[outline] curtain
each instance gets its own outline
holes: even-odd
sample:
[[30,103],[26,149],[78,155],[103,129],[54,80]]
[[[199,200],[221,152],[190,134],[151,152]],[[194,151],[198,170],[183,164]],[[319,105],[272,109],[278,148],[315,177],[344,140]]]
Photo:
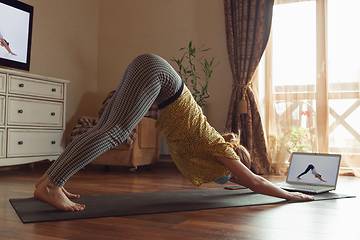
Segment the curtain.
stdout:
[[[292,152],[318,152],[318,140],[316,106],[317,102],[316,95],[316,58],[316,8],[315,1],[306,1],[305,3],[283,4],[288,3],[301,2],[298,0],[282,0],[280,5],[276,5],[281,1],[275,0],[275,4],[273,11],[272,30],[265,54],[265,69],[266,75],[264,84],[266,85],[265,91],[265,100],[262,106],[266,117],[264,122],[268,145],[269,156],[273,169],[276,174],[285,174],[287,170],[289,158]],[[324,104],[323,100],[320,104]]]
[[265,139],[261,120],[254,94],[251,85],[251,81],[267,43],[271,26],[273,0],[224,0],[225,19],[227,43],[228,52],[233,78],[233,86],[229,109],[225,127],[228,131],[240,133],[241,144],[246,147],[250,154],[252,159],[251,170],[258,174],[266,174],[271,172],[270,163],[268,159]]

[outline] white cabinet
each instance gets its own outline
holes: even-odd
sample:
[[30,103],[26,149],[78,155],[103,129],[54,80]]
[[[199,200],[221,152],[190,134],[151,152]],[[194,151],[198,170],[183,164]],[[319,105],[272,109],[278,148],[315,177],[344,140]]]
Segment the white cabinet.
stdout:
[[64,80],[39,76],[22,72],[4,69],[0,69],[0,166],[21,164],[44,160],[45,159],[54,160],[60,155],[64,148],[64,140],[63,133],[65,129],[66,88],[69,81]]
[[62,151],[61,143],[63,132],[60,130],[50,130],[20,129],[8,129],[7,150],[7,157],[23,157],[30,156],[53,155],[59,155]]
[[42,100],[38,100],[22,98],[8,97],[8,112],[7,125],[16,125],[41,126],[49,126],[62,127],[63,123],[63,103],[46,101]]
[[34,96],[39,97],[46,97],[59,99],[63,99],[64,95],[63,93],[64,85],[59,83],[46,81],[37,80],[11,75],[9,77],[9,93]]

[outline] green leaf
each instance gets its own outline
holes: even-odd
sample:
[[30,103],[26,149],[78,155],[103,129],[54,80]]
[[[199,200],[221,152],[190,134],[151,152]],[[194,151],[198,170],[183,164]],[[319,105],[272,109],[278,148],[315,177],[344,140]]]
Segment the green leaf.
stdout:
[[[178,70],[179,75],[188,87],[191,90],[195,100],[200,106],[204,106],[206,104],[205,99],[210,96],[208,90],[210,83],[210,79],[212,75],[213,71],[213,67],[218,66],[219,62],[214,65],[214,56],[210,62],[202,56],[199,56],[199,53],[202,52],[208,51],[212,48],[204,48],[204,44],[200,48],[196,48],[192,41],[190,41],[187,48],[185,47],[181,48],[180,51],[184,51],[182,57],[179,59],[172,57],[171,61],[173,61],[177,64],[179,71]],[[201,68],[201,74],[198,73],[198,68],[200,62]],[[185,58],[188,60],[184,62]]]

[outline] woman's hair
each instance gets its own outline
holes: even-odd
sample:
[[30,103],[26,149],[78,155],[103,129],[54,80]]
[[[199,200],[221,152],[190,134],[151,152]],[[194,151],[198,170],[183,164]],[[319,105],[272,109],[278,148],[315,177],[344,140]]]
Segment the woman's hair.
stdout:
[[246,149],[246,148],[241,145],[240,142],[240,136],[234,133],[224,133],[222,136],[226,142],[230,143],[231,144],[233,149],[240,158],[241,162],[248,168],[250,169],[251,167],[251,158],[249,153]]
[[4,39],[5,43],[9,46],[9,42],[8,41]]

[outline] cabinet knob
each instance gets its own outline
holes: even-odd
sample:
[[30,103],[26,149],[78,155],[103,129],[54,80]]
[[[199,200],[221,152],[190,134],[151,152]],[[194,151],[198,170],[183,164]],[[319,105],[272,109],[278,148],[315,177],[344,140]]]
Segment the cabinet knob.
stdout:
[[23,112],[23,110],[21,108],[19,111],[18,109],[18,113],[22,114]]
[[56,144],[56,141],[51,141],[51,144]]
[[20,145],[23,145],[23,141],[18,141],[19,146]]
[[19,85],[20,88],[23,88],[24,86],[23,82],[22,84],[21,82]]
[[52,92],[56,92],[56,88],[52,88]]
[[55,112],[51,112],[51,116],[55,116]]

